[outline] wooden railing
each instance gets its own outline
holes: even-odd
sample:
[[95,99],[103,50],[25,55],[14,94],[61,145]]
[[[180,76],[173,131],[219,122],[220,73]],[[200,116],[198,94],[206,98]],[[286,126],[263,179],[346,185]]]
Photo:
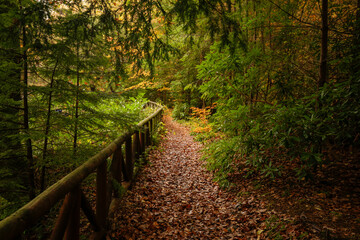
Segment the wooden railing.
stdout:
[[[5,219],[0,222],[0,239],[4,239],[8,240],[17,238],[27,229],[33,226],[59,202],[64,198],[63,202],[51,235],[50,239],[79,239],[80,231],[80,210],[81,208],[89,221],[93,231],[91,235],[91,239],[101,239],[105,236],[107,229],[107,220],[112,214],[119,202],[119,188],[123,188],[127,189],[132,184],[134,172],[134,162],[138,160],[140,155],[144,153],[147,146],[151,144],[151,134],[155,132],[155,128],[161,120],[163,109],[158,103],[148,102],[147,107],[153,108],[154,112],[150,116],[138,123],[136,127],[122,135],[97,154],[89,159],[83,164],[47,189],[30,202]],[[81,187],[83,180],[93,173],[96,173],[96,208],[94,212],[90,203],[87,199]],[[107,166],[109,157],[112,157],[110,167]]]

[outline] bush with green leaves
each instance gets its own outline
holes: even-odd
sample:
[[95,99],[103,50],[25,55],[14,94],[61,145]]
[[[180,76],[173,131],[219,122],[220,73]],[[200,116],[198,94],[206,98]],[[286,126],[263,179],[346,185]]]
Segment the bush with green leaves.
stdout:
[[176,119],[178,120],[187,119],[190,117],[190,106],[186,103],[177,103],[174,108],[172,112],[172,116]]
[[[209,120],[212,124],[212,130],[225,133],[225,137],[219,141],[214,142],[207,146],[205,157],[207,158],[212,169],[222,176],[226,176],[235,165],[230,163],[239,159],[243,160],[246,164],[267,177],[275,177],[282,174],[285,168],[294,170],[300,180],[310,178],[323,165],[329,163],[324,153],[328,146],[334,146],[344,148],[351,145],[359,145],[360,111],[359,107],[360,79],[358,72],[358,63],[350,75],[341,75],[342,78],[329,80],[325,87],[317,88],[317,78],[310,78],[291,64],[296,61],[286,54],[268,49],[264,50],[257,45],[251,45],[246,49],[239,47],[233,49],[215,41],[201,63],[197,68],[198,73],[197,78],[203,82],[199,87],[203,100],[217,103],[216,112]],[[348,57],[343,63],[357,61]],[[221,156],[229,156],[226,160]]]
[[234,160],[238,157],[239,151],[239,137],[232,137],[234,138],[222,139],[214,142],[206,146],[203,151],[203,157],[207,162],[207,166],[206,164],[207,169],[214,172],[214,179],[223,187],[227,187],[231,184],[228,180],[228,175],[232,173],[235,169],[235,164]]
[[[240,106],[231,108],[226,104],[220,105],[212,120],[215,126],[227,134],[227,138],[215,142],[207,146],[205,157],[207,158],[211,170],[215,171],[218,178],[222,181],[234,166],[233,161],[237,158],[245,159],[247,164],[267,177],[274,177],[281,175],[283,168],[290,161],[295,161],[294,170],[299,179],[311,178],[317,169],[328,162],[322,151],[329,145],[335,145],[339,147],[345,147],[351,145],[359,145],[360,108],[358,102],[358,97],[359,82],[352,82],[350,87],[349,82],[325,87],[318,93],[294,102],[287,102],[273,106],[258,104],[254,106]],[[347,95],[347,99],[340,97]]]

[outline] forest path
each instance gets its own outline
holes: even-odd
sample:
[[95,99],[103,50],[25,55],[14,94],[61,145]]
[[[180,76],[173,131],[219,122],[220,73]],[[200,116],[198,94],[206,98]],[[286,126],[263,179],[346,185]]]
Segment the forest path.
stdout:
[[212,181],[212,174],[204,168],[203,162],[199,161],[201,145],[194,141],[187,128],[173,121],[170,116],[165,116],[164,119],[167,132],[159,148],[151,152],[149,158],[150,163],[141,172],[132,190],[127,193],[119,210],[116,214],[112,225],[111,239],[240,239],[246,235],[249,240],[249,232],[255,240],[257,238],[256,221],[252,222],[239,211],[239,206],[234,195],[219,188],[217,184]]

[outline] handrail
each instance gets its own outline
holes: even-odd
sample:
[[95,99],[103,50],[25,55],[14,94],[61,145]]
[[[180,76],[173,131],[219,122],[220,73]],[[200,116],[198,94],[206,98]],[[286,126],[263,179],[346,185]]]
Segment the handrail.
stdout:
[[[130,186],[133,180],[134,163],[145,150],[146,146],[150,145],[151,141],[150,134],[154,133],[155,126],[161,119],[163,107],[158,104],[150,101],[147,105],[153,108],[158,108],[155,112],[137,124],[135,127],[123,134],[110,144],[73,171],[48,188],[31,201],[15,212],[0,222],[0,239],[14,239],[23,233],[23,231],[32,226],[54,206],[58,202],[65,197],[56,223],[50,239],[79,239],[80,208],[82,208],[94,231],[92,239],[100,239],[106,232],[106,220],[109,214],[109,210],[119,196],[113,183],[114,179],[126,188]],[[81,184],[83,180],[96,170],[96,212],[94,213],[89,203],[81,190]],[[107,160],[112,154],[112,160],[110,168],[110,174],[107,173]],[[125,146],[125,158],[123,157],[122,148],[123,143]]]

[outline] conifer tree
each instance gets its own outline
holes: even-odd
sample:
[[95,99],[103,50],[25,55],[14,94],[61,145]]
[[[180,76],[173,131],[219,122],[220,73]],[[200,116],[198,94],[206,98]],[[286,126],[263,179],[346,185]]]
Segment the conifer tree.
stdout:
[[[115,94],[110,96],[107,91],[119,92],[123,90],[123,81],[133,72],[137,74],[141,72],[153,72],[154,62],[168,53],[171,49],[165,41],[157,36],[152,24],[154,17],[165,13],[159,1],[127,1],[118,5],[113,1],[45,1],[21,0],[0,1],[0,30],[1,72],[0,101],[1,105],[0,128],[1,144],[0,148],[1,176],[0,182],[1,206],[23,201],[24,193],[30,190],[29,197],[45,189],[54,179],[46,174],[55,166],[64,169],[70,170],[88,157],[96,147],[83,144],[103,126],[101,119],[117,121],[119,126],[133,123],[134,115],[125,113],[120,116],[99,112],[96,106],[104,97],[116,98]],[[138,71],[142,68],[147,71]],[[76,158],[72,155],[76,153]]]
[[23,147],[21,143],[22,138],[20,134],[24,127],[22,119],[22,114],[24,109],[21,102],[21,75],[23,59],[23,53],[20,46],[21,32],[21,10],[17,1],[2,1],[0,4],[1,23],[0,21],[0,44],[1,57],[0,61],[1,67],[0,76],[1,80],[0,93],[0,168],[1,174],[0,184],[1,204],[4,205],[14,204],[20,196],[25,194],[28,183],[28,178],[26,178],[28,172],[27,164]]

